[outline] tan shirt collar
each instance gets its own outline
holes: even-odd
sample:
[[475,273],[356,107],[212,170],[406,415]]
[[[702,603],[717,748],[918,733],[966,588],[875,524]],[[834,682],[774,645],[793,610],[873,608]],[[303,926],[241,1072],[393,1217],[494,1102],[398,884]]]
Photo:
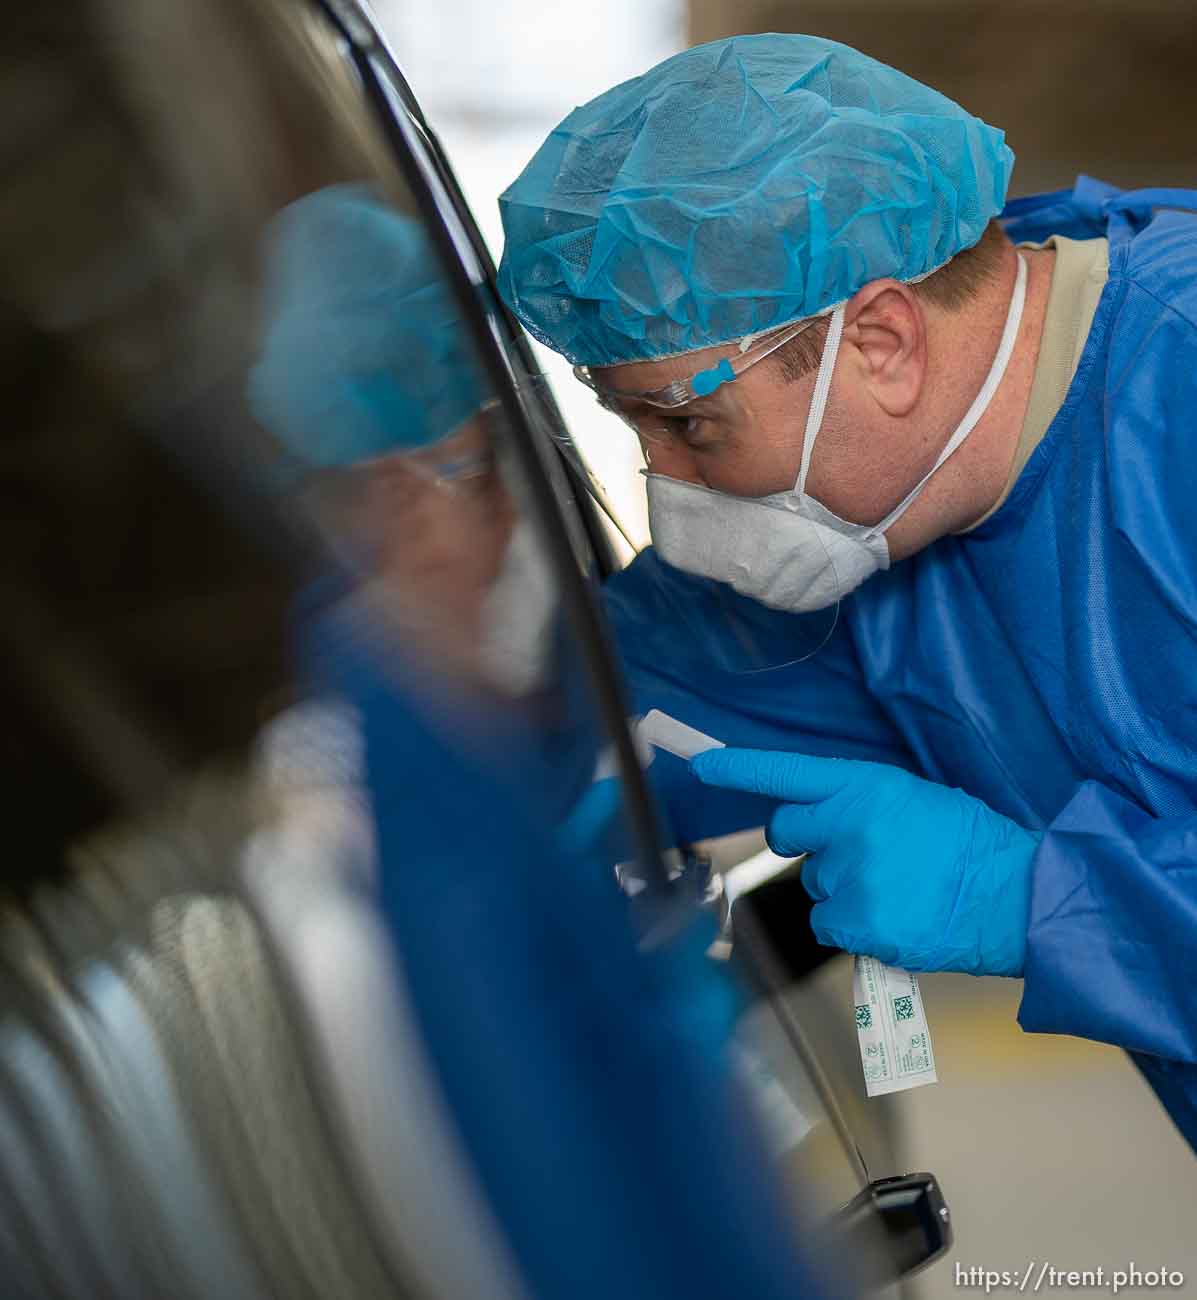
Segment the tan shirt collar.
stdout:
[[1026,414],[1007,479],[995,504],[964,532],[972,531],[1000,509],[1064,402],[1078,367],[1109,271],[1108,241],[1104,238],[1079,241],[1055,235],[1043,243],[1018,245],[1032,250],[1054,248],[1056,255],[1041,341]]

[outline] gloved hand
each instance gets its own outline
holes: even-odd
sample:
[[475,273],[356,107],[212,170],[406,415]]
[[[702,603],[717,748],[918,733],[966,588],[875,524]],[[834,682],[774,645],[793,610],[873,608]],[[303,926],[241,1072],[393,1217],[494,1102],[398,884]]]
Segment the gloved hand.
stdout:
[[893,766],[859,761],[729,748],[705,752],[691,761],[694,774],[706,784],[761,794],[785,801],[769,823],[767,838],[772,851],[787,856],[811,853],[802,871],[803,884],[816,902],[810,921],[820,942],[914,971],[951,970],[979,974],[1018,976],[1024,965],[1029,909],[1032,860],[1042,835],[1026,830],[962,791],[925,781]]

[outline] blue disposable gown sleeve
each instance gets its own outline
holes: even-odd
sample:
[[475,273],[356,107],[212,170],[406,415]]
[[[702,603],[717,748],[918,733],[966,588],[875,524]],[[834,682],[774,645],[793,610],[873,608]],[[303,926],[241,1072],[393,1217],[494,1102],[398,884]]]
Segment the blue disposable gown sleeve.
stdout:
[[[812,617],[772,611],[719,585],[691,577],[668,565],[650,548],[605,584],[604,602],[635,712],[643,714],[655,707],[728,745],[874,760],[918,770],[911,750],[866,685],[851,632],[848,598],[838,610],[823,611]],[[691,776],[687,763],[660,753],[647,772],[677,843],[684,843],[765,824],[777,804],[762,797],[704,787]]]
[[1159,1093],[1192,1146],[1197,1143],[1197,812],[1156,818],[1100,783],[1086,782],[1048,828],[1035,859],[1023,998],[1018,1019],[1025,1030],[1076,1035],[1125,1048]]

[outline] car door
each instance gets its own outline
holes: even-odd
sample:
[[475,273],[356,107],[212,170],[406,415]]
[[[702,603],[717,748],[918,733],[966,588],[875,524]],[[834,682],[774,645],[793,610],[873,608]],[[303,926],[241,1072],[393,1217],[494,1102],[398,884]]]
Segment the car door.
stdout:
[[[848,1286],[879,1285],[898,1274],[885,1206],[901,1201],[903,1234],[927,1256],[928,1187],[872,1188],[802,1030],[762,966],[763,1000],[745,994],[706,957],[702,861],[674,847],[642,769],[600,592],[610,566],[597,501],[523,342],[494,299],[491,270],[444,158],[369,18],[354,5],[78,0],[50,20],[24,15],[3,85],[21,127],[2,262],[15,451],[4,463],[12,573],[3,649],[11,708],[6,774],[19,853],[0,930],[0,1254],[17,1293],[56,1295],[642,1295],[804,1291],[810,1271],[849,1264]],[[752,1021],[730,1058],[722,1048],[736,1016]],[[615,868],[640,891],[629,904]]]

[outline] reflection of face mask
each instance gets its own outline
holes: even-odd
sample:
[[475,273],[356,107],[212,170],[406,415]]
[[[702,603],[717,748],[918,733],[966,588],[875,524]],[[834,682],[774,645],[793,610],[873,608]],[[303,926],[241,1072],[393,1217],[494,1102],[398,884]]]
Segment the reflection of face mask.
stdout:
[[482,616],[481,662],[486,679],[497,688],[513,696],[526,695],[544,684],[552,643],[558,599],[556,580],[537,531],[525,516],[517,521],[498,576],[485,599]]
[[842,335],[844,311],[841,306],[832,317],[808,416],[799,475],[794,489],[760,498],[739,497],[649,472],[647,476],[650,525],[654,545],[665,561],[689,573],[729,584],[734,590],[771,607],[796,612],[816,610],[833,604],[879,570],[889,568],[889,549],[884,534],[916,500],[932,476],[968,437],[990,404],[1007,368],[1020,323],[1025,299],[1026,265],[1019,255],[1017,276],[1004,330],[992,367],[979,393],[930,470],[880,523],[865,525],[843,520],[804,491],[817,435],[821,427]]

